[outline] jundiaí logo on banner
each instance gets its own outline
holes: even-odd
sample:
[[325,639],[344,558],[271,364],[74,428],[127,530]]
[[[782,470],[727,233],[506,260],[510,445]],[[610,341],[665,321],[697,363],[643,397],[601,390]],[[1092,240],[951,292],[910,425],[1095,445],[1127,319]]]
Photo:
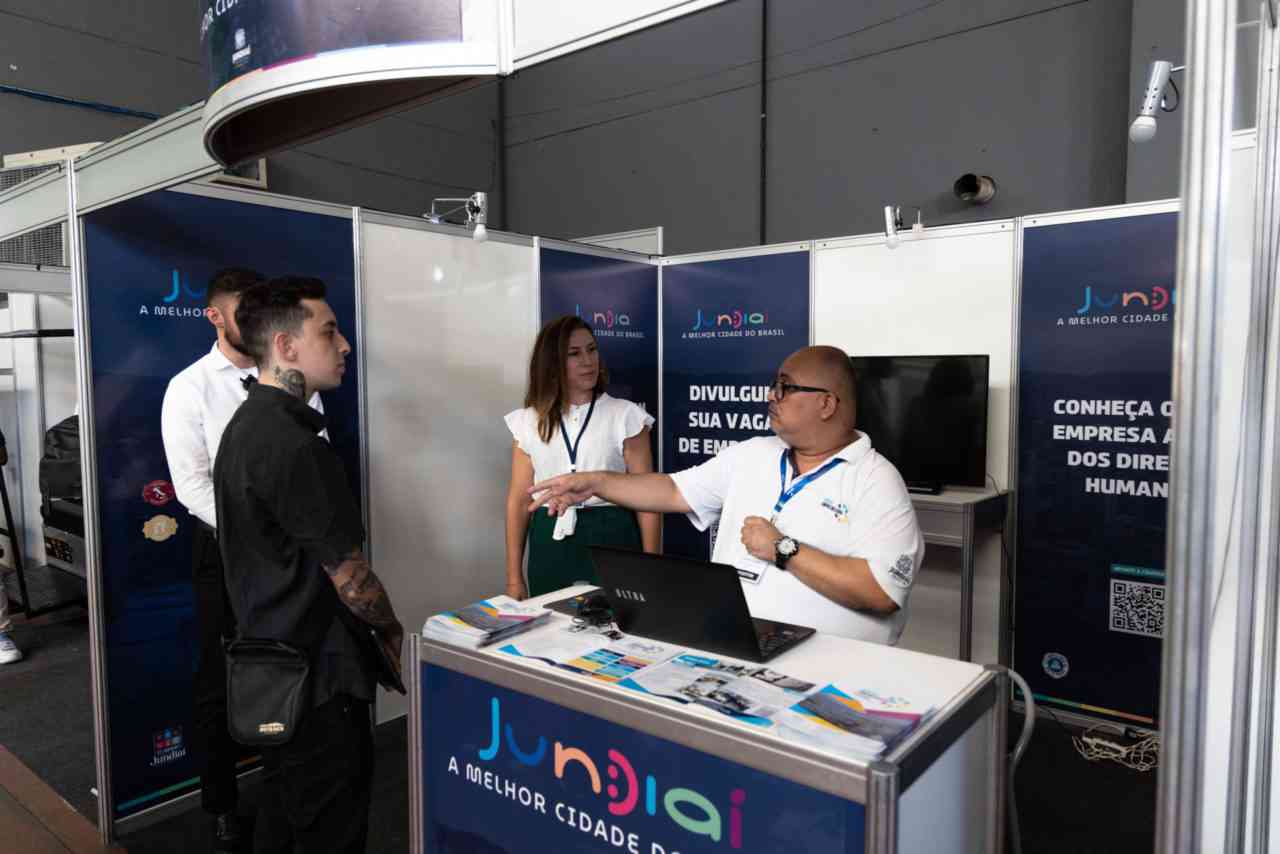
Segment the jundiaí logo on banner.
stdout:
[[153,734],[153,756],[150,764],[153,768],[165,765],[186,757],[187,753],[182,726],[172,726]]
[[175,317],[184,318],[204,318],[206,288],[192,288],[189,274],[174,268],[171,272],[171,279],[163,289],[164,295],[159,303],[148,305],[144,303],[139,306],[138,315]]
[[680,336],[684,339],[698,339],[733,338],[765,336],[786,336],[786,330],[780,326],[770,326],[769,313],[740,307],[732,307],[715,310],[706,310],[698,308],[691,327]]
[[1170,322],[1176,294],[1172,287],[1155,286],[1130,290],[1111,290],[1093,285],[1086,285],[1083,289],[1080,304],[1072,314],[1057,318],[1056,326],[1075,326],[1165,324]]
[[632,321],[630,314],[610,307],[584,310],[581,304],[575,304],[575,315],[585,321],[591,328],[594,335],[598,338],[626,338],[644,340],[648,337],[643,329],[631,329]]

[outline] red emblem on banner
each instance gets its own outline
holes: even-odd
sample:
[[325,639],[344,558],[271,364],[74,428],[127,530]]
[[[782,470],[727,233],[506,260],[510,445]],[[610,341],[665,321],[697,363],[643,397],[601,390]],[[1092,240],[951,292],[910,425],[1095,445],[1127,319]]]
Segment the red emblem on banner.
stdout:
[[175,490],[171,483],[165,480],[155,480],[145,485],[142,492],[142,499],[152,505],[158,507],[164,506],[175,498]]

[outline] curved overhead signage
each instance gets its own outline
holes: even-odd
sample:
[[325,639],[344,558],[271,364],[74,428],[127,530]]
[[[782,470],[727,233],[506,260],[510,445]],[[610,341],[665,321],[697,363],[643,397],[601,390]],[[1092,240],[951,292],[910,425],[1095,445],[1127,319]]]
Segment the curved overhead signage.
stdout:
[[204,109],[204,144],[211,157],[226,166],[311,140],[414,104],[498,73],[498,0],[204,0],[200,23],[201,46],[210,90]]

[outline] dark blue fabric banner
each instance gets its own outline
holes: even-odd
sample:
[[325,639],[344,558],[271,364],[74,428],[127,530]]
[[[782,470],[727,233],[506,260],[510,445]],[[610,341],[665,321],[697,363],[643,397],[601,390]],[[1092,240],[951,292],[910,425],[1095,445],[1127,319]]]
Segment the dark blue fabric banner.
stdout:
[[605,850],[641,854],[694,854],[741,851],[787,854],[854,854],[865,850],[865,811],[863,806],[738,764],[426,663],[422,667],[423,846],[426,854],[586,854]]
[[[161,404],[170,378],[209,351],[217,336],[203,315],[205,286],[215,271],[228,265],[254,268],[268,276],[294,274],[321,277],[343,333],[356,349],[352,225],[349,219],[162,191],[93,212],[84,219],[98,469],[111,765],[115,817],[123,817],[194,789],[199,766],[192,742],[192,686],[198,645],[192,593],[192,533],[195,521],[174,498],[160,430]],[[323,395],[332,443],[346,461],[353,488],[359,495],[358,372],[349,370],[341,388]]]
[[[767,389],[785,358],[810,343],[809,252],[802,251],[665,266],[663,270],[663,472],[674,472],[705,462],[728,444],[770,433],[767,409]],[[700,534],[685,517],[668,515],[664,522],[664,552],[708,560],[716,530]],[[724,535],[740,536],[737,530]]]
[[1026,228],[1024,240],[1019,369],[1017,595],[1015,610],[1015,665],[1039,701],[1088,714],[1150,725],[1157,722],[1165,596],[1164,575],[1171,404],[1171,366],[1178,215],[1169,213]]
[[[542,249],[540,253],[540,306],[543,325],[563,315],[578,315],[593,329],[610,378],[607,390],[610,395],[640,404],[656,419],[658,411],[658,268],[654,265],[553,249]],[[659,424],[653,430],[655,449]]]

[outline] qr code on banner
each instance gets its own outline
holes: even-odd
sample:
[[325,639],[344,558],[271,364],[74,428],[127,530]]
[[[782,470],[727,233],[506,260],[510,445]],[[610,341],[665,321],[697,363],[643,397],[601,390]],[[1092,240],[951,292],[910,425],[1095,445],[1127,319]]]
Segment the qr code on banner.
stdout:
[[1152,637],[1163,637],[1165,607],[1165,587],[1160,585],[1126,581],[1112,580],[1110,598],[1110,630]]

